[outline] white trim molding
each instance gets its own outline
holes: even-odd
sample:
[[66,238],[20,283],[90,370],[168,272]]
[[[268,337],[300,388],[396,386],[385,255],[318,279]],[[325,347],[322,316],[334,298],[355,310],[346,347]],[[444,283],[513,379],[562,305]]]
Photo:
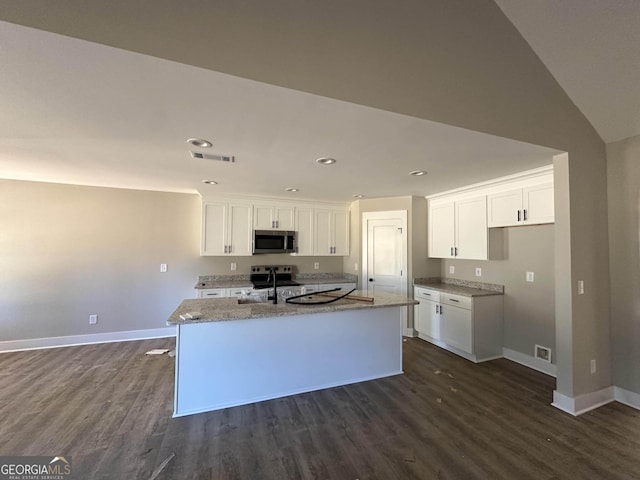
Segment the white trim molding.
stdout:
[[640,394],[630,391],[624,389],[619,387],[614,387],[614,396],[615,400],[630,407],[640,410]]
[[506,348],[503,348],[503,356],[507,359],[543,373],[553,377],[557,377],[557,367],[556,365],[523,353]]
[[610,386],[603,389],[574,397],[567,396],[555,390],[553,393],[553,401],[551,405],[572,415],[577,416],[609,403],[615,401],[614,394],[614,387]]
[[94,334],[53,337],[20,340],[6,341],[0,342],[0,353],[49,348],[55,348],[90,344],[140,340],[171,337],[175,337],[176,333],[176,326],[160,328],[102,333]]

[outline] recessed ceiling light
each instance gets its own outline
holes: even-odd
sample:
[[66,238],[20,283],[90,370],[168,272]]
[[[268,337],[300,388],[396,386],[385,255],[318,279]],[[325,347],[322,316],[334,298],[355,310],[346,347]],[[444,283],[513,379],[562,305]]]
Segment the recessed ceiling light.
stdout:
[[425,171],[419,170],[415,170],[417,171],[413,171],[409,172],[410,175],[415,176],[423,176],[427,174],[427,172]]
[[187,143],[191,143],[190,144],[200,148],[208,148],[212,147],[212,143],[206,140],[197,138],[191,138],[187,140]]
[[218,182],[211,180],[204,180],[201,182],[209,185],[217,185],[218,183]]
[[356,198],[362,198],[365,196],[362,194],[354,194],[353,197]]
[[328,165],[336,163],[336,160],[333,158],[325,157],[321,157],[316,160],[317,163],[325,165]]
[[285,188],[286,191],[291,192],[296,192],[300,191],[296,188],[290,187]]

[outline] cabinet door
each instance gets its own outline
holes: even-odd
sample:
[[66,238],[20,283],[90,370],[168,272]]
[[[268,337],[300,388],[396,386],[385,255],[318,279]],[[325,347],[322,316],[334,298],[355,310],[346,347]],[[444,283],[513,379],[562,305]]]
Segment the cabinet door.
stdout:
[[332,219],[332,212],[328,209],[314,209],[314,251],[315,255],[319,255],[326,256],[331,255],[333,244],[331,233],[332,233],[331,223]]
[[554,222],[554,192],[553,183],[548,183],[529,187],[523,188],[523,213],[523,224],[541,224]]
[[279,230],[286,230],[291,231],[295,230],[295,226],[294,207],[282,206],[277,206],[273,208],[273,217],[276,223],[276,228]]
[[201,250],[201,255],[206,256],[225,255],[225,247],[227,244],[227,204],[223,203],[204,202],[203,206]]
[[314,212],[313,208],[302,207],[304,208],[295,208],[295,228],[293,228],[297,233],[297,251],[296,255],[301,256],[314,256]]
[[437,205],[429,207],[429,233],[428,256],[435,258],[448,258],[452,257],[452,252],[455,242],[455,224],[454,219],[455,211],[453,202]]
[[468,310],[448,305],[442,305],[441,328],[442,340],[449,345],[465,352],[473,354],[473,337],[472,314],[470,310]]
[[273,207],[266,205],[259,205],[255,204],[253,208],[253,221],[254,229],[259,230],[270,230],[275,229],[275,222],[273,214]]
[[252,206],[248,204],[229,204],[228,211],[228,220],[227,224],[229,233],[228,238],[228,243],[230,250],[230,254],[234,256],[248,256],[252,255],[253,244],[252,233]]
[[440,340],[441,336],[440,331],[440,316],[438,312],[439,303],[423,300],[419,300],[420,304],[416,312],[418,314],[413,316],[416,321],[416,330],[420,333],[429,337],[435,340]]
[[455,237],[456,257],[463,259],[471,259],[486,260],[488,257],[488,237],[486,207],[486,196],[459,201],[455,203]]
[[349,256],[349,238],[350,212],[343,210],[335,210],[333,211],[331,227],[333,231],[331,236],[333,237],[333,254],[337,256]]
[[516,226],[520,224],[518,217],[518,211],[521,211],[520,221],[522,218],[522,212],[523,208],[522,201],[522,190],[521,188],[488,195],[487,198],[488,211],[487,213],[488,217],[487,222],[489,228],[494,227]]

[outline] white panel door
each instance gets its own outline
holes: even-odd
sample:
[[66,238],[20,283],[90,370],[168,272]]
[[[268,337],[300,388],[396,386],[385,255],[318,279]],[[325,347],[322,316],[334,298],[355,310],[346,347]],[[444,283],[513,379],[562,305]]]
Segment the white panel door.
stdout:
[[277,206],[273,208],[273,216],[275,223],[276,228],[279,230],[284,230],[291,231],[295,230],[294,226],[295,224],[294,207],[282,206]]
[[203,205],[203,224],[201,244],[201,255],[224,255],[226,252],[225,248],[227,235],[226,225],[227,221],[227,205],[224,203],[205,202]]
[[[489,228],[494,227],[502,227],[519,225],[522,218],[522,189],[513,189],[508,191],[487,195],[488,213],[487,223]],[[517,213],[520,212],[520,217]]]
[[314,214],[315,218],[314,225],[314,251],[315,255],[327,256],[331,254],[333,243],[331,235],[332,231],[331,225],[332,213],[330,209],[315,209]]
[[486,260],[488,257],[488,237],[486,207],[486,197],[482,196],[476,198],[459,201],[455,203],[455,235],[456,239],[454,252],[456,257],[466,259],[473,259]]
[[442,340],[449,345],[471,354],[473,353],[473,336],[472,311],[448,305],[442,305],[441,328]]
[[387,219],[367,219],[367,238],[368,242],[367,253],[367,291],[374,296],[378,292],[400,294],[402,290],[402,282],[405,274],[402,259],[403,225],[402,220],[398,218],[391,218]]
[[420,304],[416,308],[414,315],[415,323],[415,329],[420,333],[436,340],[440,340],[441,336],[440,331],[440,325],[439,304],[435,302],[423,300],[419,300]]
[[550,183],[523,188],[523,224],[533,224],[554,223],[554,190],[553,183]]
[[248,204],[229,204],[228,217],[228,226],[229,230],[228,243],[229,247],[228,254],[235,256],[249,256],[253,254],[252,223],[252,206]]
[[349,243],[350,233],[349,229],[350,223],[350,212],[347,210],[334,210],[332,222],[334,245],[333,254],[339,256],[349,256]]
[[448,258],[453,256],[453,250],[455,242],[455,226],[454,217],[455,215],[454,202],[444,204],[436,205],[429,208],[429,236],[428,253],[429,257],[440,258]]
[[295,228],[293,228],[297,233],[297,251],[296,255],[303,256],[314,256],[314,212],[313,208],[301,207],[295,209]]
[[273,207],[266,205],[254,205],[253,210],[253,217],[254,229],[259,230],[271,230],[275,228],[275,225],[273,215]]

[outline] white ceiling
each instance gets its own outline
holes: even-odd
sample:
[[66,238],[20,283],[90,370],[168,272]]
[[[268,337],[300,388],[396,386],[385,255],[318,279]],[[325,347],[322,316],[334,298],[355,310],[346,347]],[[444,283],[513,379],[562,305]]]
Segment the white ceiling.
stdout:
[[612,142],[640,134],[640,0],[495,0],[498,5],[520,32],[576,105],[589,120],[606,143]]
[[[358,105],[278,87],[0,21],[0,178],[179,192],[234,193],[350,202],[354,193],[374,197],[429,194],[552,163],[553,150]],[[192,136],[212,140],[214,147],[203,152],[236,155],[235,164],[192,159],[185,141]],[[328,155],[339,160],[333,167],[316,165],[315,158]],[[427,177],[411,177],[409,170],[427,169]],[[204,186],[203,179],[217,180],[220,185]],[[285,187],[299,187],[297,195],[285,192]]]

